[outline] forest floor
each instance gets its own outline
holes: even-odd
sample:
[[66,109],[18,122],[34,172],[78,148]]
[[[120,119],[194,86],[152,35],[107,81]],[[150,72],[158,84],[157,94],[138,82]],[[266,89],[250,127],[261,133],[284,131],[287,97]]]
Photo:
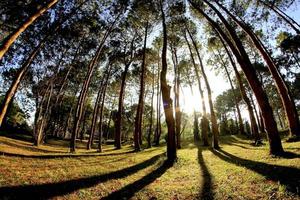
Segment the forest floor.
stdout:
[[0,199],[28,199],[24,197],[32,199],[145,199],[257,199],[300,199],[300,142],[290,143],[283,143],[285,150],[290,153],[281,158],[269,157],[268,152],[268,146],[253,147],[251,141],[237,136],[229,136],[221,137],[221,149],[218,150],[186,143],[178,153],[178,160],[172,167],[164,162],[166,158],[166,146],[149,148],[137,153],[132,152],[132,147],[128,145],[120,150],[114,150],[113,146],[105,145],[103,153],[97,153],[96,150],[89,152],[85,150],[83,144],[79,144],[80,148],[76,154],[69,154],[67,144],[62,141],[50,141],[50,144],[34,147],[29,141],[0,136]]

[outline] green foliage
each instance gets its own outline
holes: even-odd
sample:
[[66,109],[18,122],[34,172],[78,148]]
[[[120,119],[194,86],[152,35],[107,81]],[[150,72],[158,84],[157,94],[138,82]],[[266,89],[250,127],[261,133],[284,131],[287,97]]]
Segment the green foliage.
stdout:
[[[28,125],[27,120],[29,117],[20,107],[17,103],[13,102],[9,105],[8,111],[6,115],[6,118],[2,127],[1,128],[5,130],[7,130],[11,132],[16,131],[23,131],[27,133],[31,132],[30,131],[30,127]],[[5,96],[1,96],[0,99],[0,105],[2,104],[4,97]]]

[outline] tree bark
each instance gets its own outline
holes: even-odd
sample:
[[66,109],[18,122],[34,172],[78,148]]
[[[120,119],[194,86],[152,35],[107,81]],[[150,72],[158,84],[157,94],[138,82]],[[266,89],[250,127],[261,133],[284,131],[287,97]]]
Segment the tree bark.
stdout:
[[112,65],[109,64],[109,69],[107,71],[104,84],[103,86],[103,90],[102,92],[100,110],[99,114],[100,118],[99,123],[99,136],[98,151],[101,152],[102,152],[102,144],[103,128],[103,114],[105,99],[106,95],[106,91],[108,84],[109,79],[111,74]]
[[213,105],[212,98],[211,90],[207,75],[206,74],[202,61],[199,50],[197,44],[192,35],[191,33],[190,36],[190,37],[198,58],[199,59],[200,67],[204,80],[206,87],[208,95],[208,99],[210,110],[210,115],[212,126],[212,132],[213,136],[212,147],[216,149],[220,148],[219,147],[218,140],[219,133],[217,121]]
[[296,111],[295,107],[295,103],[291,95],[288,87],[281,75],[278,69],[270,55],[264,46],[261,41],[255,34],[245,23],[245,22],[239,20],[233,15],[223,6],[219,3],[215,1],[219,7],[223,9],[233,20],[236,24],[242,28],[242,29],[249,37],[258,51],[259,51],[266,63],[270,72],[271,73],[276,85],[277,90],[281,98],[282,103],[289,123],[290,135],[291,136],[300,136],[300,125],[298,113]]
[[155,75],[154,77],[155,69],[153,64],[152,71],[152,88],[151,101],[151,105],[150,120],[149,130],[147,140],[148,144],[148,148],[151,148],[152,144],[151,143],[151,137],[153,130],[152,131],[153,123],[153,114],[154,110],[153,105],[155,89]]
[[222,16],[222,14],[215,9],[215,11],[222,20],[224,24],[228,30],[235,44],[234,45],[219,25],[208,16],[201,8],[197,6],[197,4],[189,0],[193,7],[205,17],[209,23],[220,35],[229,46],[236,57],[243,71],[246,76],[247,80],[253,91],[261,110],[264,121],[264,123],[268,136],[270,146],[269,150],[270,154],[279,154],[283,153],[283,150],[276,123],[274,117],[272,109],[269,103],[268,98],[259,81],[257,77],[256,73],[244,48],[235,32],[232,28]]
[[242,80],[241,76],[233,59],[231,54],[222,38],[219,34],[217,34],[220,39],[221,43],[222,43],[225,50],[232,66],[236,76],[238,83],[241,95],[247,107],[248,112],[250,121],[251,130],[251,134],[255,140],[255,144],[256,143],[260,141],[259,131],[258,133],[258,128],[254,115],[252,106],[250,100],[247,95],[246,92],[246,90]]
[[[237,112],[239,124],[239,133],[242,135],[246,134],[244,132],[244,126],[243,121],[241,115],[240,109],[238,103],[237,94],[236,96],[234,85],[230,76],[230,74],[226,65],[221,57],[220,51],[218,49],[218,55],[221,60],[223,66],[225,70],[226,75],[228,79],[232,90],[234,95],[234,99],[235,105]],[[228,50],[226,46],[225,45],[226,50]],[[231,59],[231,54],[230,57],[230,62],[232,58]]]
[[[191,58],[196,75],[196,76],[198,83],[199,90],[201,98],[201,102],[203,114],[201,121],[201,134],[204,146],[209,146],[208,132],[209,128],[209,123],[207,119],[206,107],[205,104],[204,97],[204,93],[202,89],[202,87],[199,70],[196,64],[195,59],[193,55],[192,49],[185,33],[184,36],[186,43],[187,43]],[[186,30],[190,37],[191,37],[191,34],[189,30],[186,25]]]
[[76,146],[76,135],[78,134],[80,122],[82,117],[82,113],[84,102],[85,104],[87,94],[91,79],[93,73],[96,65],[98,62],[106,41],[106,40],[111,32],[115,24],[121,15],[121,12],[114,20],[106,31],[99,45],[93,58],[90,62],[88,67],[88,71],[84,82],[79,96],[74,119],[74,126],[71,139],[70,146],[70,150],[71,152],[75,152]]
[[140,87],[140,91],[139,98],[136,115],[135,121],[134,140],[134,145],[135,151],[140,151],[141,149],[141,145],[140,147],[142,140],[141,142],[142,130],[142,121],[143,113],[145,90],[145,82],[146,64],[145,65],[146,57],[147,40],[148,28],[148,22],[147,20],[145,27],[144,43],[143,50],[143,55],[141,68]]
[[163,39],[162,58],[162,68],[160,77],[162,94],[163,104],[165,115],[168,132],[167,137],[167,153],[168,161],[173,162],[176,160],[177,156],[176,150],[175,129],[175,122],[173,114],[173,111],[172,100],[170,96],[170,92],[171,88],[167,83],[166,74],[167,76],[167,28],[165,20],[165,14],[163,8],[163,0],[160,0],[160,6],[162,18],[163,35]]

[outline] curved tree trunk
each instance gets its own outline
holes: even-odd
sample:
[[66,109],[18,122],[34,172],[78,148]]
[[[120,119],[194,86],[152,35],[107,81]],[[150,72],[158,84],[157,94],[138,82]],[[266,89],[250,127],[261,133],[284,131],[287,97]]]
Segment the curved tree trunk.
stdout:
[[75,152],[76,146],[76,135],[78,134],[80,122],[81,122],[83,107],[85,103],[88,90],[90,83],[95,67],[98,62],[106,41],[114,26],[121,14],[119,14],[114,20],[106,31],[97,49],[93,58],[90,62],[88,66],[88,71],[79,96],[74,119],[74,126],[70,143],[70,150],[71,152]]
[[214,21],[195,3],[191,0],[189,0],[193,7],[206,18],[209,23],[220,35],[229,46],[233,53],[236,57],[239,63],[256,98],[261,110],[264,121],[264,123],[268,136],[270,147],[270,151],[269,149],[270,154],[282,154],[283,150],[277,127],[276,121],[275,121],[272,109],[269,103],[267,95],[263,89],[261,84],[258,79],[256,73],[244,48],[237,36],[235,32],[225,19],[222,17],[221,13],[216,10],[215,11],[222,20],[224,24],[228,30],[235,44],[233,44],[231,38],[230,40],[226,34],[218,24]]
[[[239,124],[239,130],[240,134],[244,135],[245,134],[244,131],[244,126],[243,121],[241,115],[240,109],[238,103],[237,94],[236,96],[234,85],[230,76],[230,74],[226,65],[221,57],[220,51],[218,49],[218,55],[221,60],[222,64],[224,68],[228,79],[232,90],[234,95],[235,106],[237,111],[238,118]],[[231,57],[231,55],[227,55],[230,56],[230,61],[233,61]],[[224,48],[226,48],[226,53],[228,50],[226,46],[225,45]]]
[[3,43],[0,48],[0,61],[4,55],[10,47],[19,36],[22,33],[38,18],[44,13],[48,10],[58,2],[58,0],[50,0],[46,5],[41,8],[35,13],[32,15],[22,24],[11,34],[7,37]]
[[212,98],[211,88],[209,83],[208,78],[205,71],[200,54],[197,44],[192,35],[190,33],[190,37],[192,41],[193,45],[198,57],[202,74],[206,87],[208,95],[208,99],[210,110],[210,117],[212,125],[212,132],[213,136],[212,147],[216,149],[220,148],[219,147],[218,140],[219,133],[217,121],[213,105]]
[[143,51],[143,55],[141,69],[140,89],[139,99],[137,109],[135,121],[134,139],[134,143],[135,151],[140,151],[141,149],[141,144],[140,142],[142,134],[142,121],[143,113],[145,90],[145,80],[146,66],[145,62],[146,58],[147,36],[148,32],[148,23],[147,21],[145,28],[144,42]]
[[174,162],[176,160],[177,156],[176,150],[175,129],[175,122],[173,114],[173,109],[172,100],[170,96],[171,88],[167,83],[166,74],[167,76],[167,28],[165,20],[165,16],[163,8],[163,0],[160,0],[160,6],[162,16],[163,38],[162,59],[162,66],[161,75],[160,77],[162,94],[163,104],[165,115],[168,132],[167,137],[167,155],[168,159],[170,162]]
[[122,74],[122,78],[120,91],[119,96],[118,110],[116,118],[115,131],[115,145],[117,149],[121,149],[121,137],[122,119],[123,105],[125,92],[126,78],[130,64],[127,64]]
[[93,142],[96,128],[97,118],[98,120],[99,108],[100,101],[102,94],[103,84],[103,80],[102,80],[99,87],[96,99],[94,106],[92,120],[92,124],[91,124],[89,137],[87,145],[87,150],[90,150],[92,147]]
[[300,126],[298,113],[297,113],[295,108],[295,104],[291,95],[288,87],[281,75],[278,69],[273,60],[260,40],[248,26],[243,22],[239,20],[233,15],[223,6],[215,1],[218,5],[220,7],[231,17],[236,24],[240,26],[245,33],[249,36],[254,45],[260,53],[265,61],[272,76],[275,82],[277,90],[281,98],[282,103],[289,123],[290,135],[291,136],[300,136]]
[[52,26],[49,30],[50,30],[34,49],[29,56],[22,66],[18,71],[9,89],[6,93],[6,95],[0,110],[0,127],[7,111],[7,106],[8,108],[9,103],[13,98],[20,84],[20,83],[23,79],[30,65],[39,51],[44,45],[47,40],[61,28],[61,25],[75,14],[77,10],[89,0],[86,0],[72,10],[70,14],[61,18],[62,20]]
[[111,75],[111,71],[112,67],[109,63],[109,69],[107,71],[104,84],[103,85],[103,89],[100,103],[101,101],[99,116],[100,116],[99,125],[99,136],[98,151],[101,152],[102,152],[102,144],[103,128],[103,113],[105,100],[107,87],[108,86],[108,82]]
[[152,71],[152,76],[153,74],[152,81],[152,88],[151,101],[151,105],[150,120],[149,130],[147,140],[148,144],[148,148],[151,148],[152,144],[151,143],[151,137],[153,130],[152,131],[153,127],[153,114],[154,110],[153,105],[155,89],[155,75],[154,77],[155,69],[153,64]]
[[255,144],[259,142],[260,140],[260,136],[258,130],[258,125],[257,125],[250,100],[247,95],[246,92],[246,90],[242,80],[241,76],[233,59],[231,54],[222,38],[219,34],[217,34],[220,39],[221,43],[222,43],[225,50],[232,66],[236,76],[236,78],[238,82],[241,95],[247,107],[248,112],[250,121],[251,130],[251,134],[255,140]]
[[[201,102],[203,114],[203,116],[201,120],[201,133],[204,147],[205,146],[209,146],[208,132],[209,128],[209,123],[206,116],[206,108],[204,98],[204,93],[202,89],[202,87],[199,70],[197,65],[196,64],[191,47],[186,35],[185,33],[184,36],[186,43],[187,43],[191,58],[196,75],[196,76],[198,83],[199,90],[201,98]],[[191,34],[188,28],[186,26],[186,31],[187,31],[190,37],[191,37]]]
[[157,73],[157,92],[156,101],[157,99],[156,106],[157,113],[156,124],[155,135],[154,139],[154,143],[157,147],[159,145],[161,132],[161,125],[160,121],[161,109],[161,97],[160,80],[160,73],[159,75],[160,69],[160,57],[158,52],[158,61],[157,66],[158,64]]
[[172,57],[174,68],[174,87],[175,113],[175,127],[176,141],[176,145],[177,149],[180,149],[181,147],[180,141],[181,127],[181,120],[180,101],[180,89],[179,91],[180,85],[180,74],[178,62],[177,53],[176,47],[175,47],[171,45],[172,53]]
[[4,99],[1,106],[0,121],[0,128],[1,126],[7,111],[10,101],[12,101],[17,90],[18,89],[21,82],[25,76],[28,69],[39,51],[43,46],[46,40],[45,37],[35,48],[31,53],[25,62],[23,63],[21,68],[19,69],[18,70],[16,75],[10,86],[9,90],[7,91]]

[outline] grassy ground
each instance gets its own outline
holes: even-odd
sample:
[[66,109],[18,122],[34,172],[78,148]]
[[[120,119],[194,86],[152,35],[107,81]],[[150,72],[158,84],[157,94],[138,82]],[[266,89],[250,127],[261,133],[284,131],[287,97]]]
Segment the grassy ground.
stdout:
[[234,136],[222,137],[221,150],[217,151],[207,148],[201,147],[186,143],[183,149],[178,151],[178,160],[172,167],[165,163],[165,147],[156,147],[137,153],[132,152],[132,148],[128,146],[121,150],[114,150],[112,146],[105,146],[104,153],[88,152],[83,147],[74,155],[69,155],[66,143],[61,141],[50,141],[50,144],[36,148],[29,142],[4,137],[0,137],[0,150],[3,154],[0,158],[0,199],[23,199],[27,196],[33,199],[116,199],[247,199],[300,199],[300,142],[283,144],[286,151],[291,152],[284,158],[272,158],[268,156],[267,146],[256,147],[250,146],[250,141]]

